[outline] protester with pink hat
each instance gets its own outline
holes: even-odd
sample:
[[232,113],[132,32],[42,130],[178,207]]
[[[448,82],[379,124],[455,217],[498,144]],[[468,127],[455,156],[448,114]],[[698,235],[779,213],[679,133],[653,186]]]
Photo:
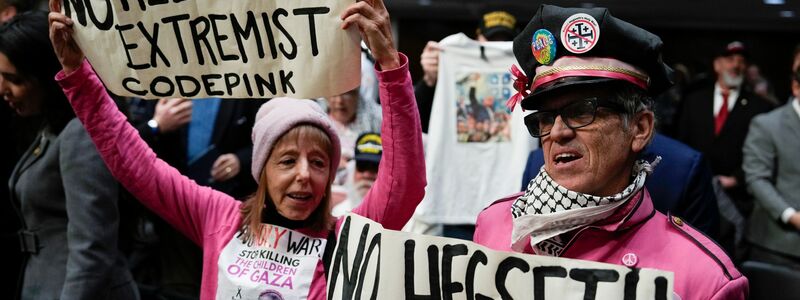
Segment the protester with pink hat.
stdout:
[[[342,223],[330,216],[331,185],[340,157],[340,141],[328,116],[312,101],[283,98],[271,99],[259,109],[252,134],[254,144],[251,174],[259,184],[256,194],[240,202],[223,193],[196,184],[156,157],[118,110],[72,37],[72,21],[60,13],[59,1],[51,0],[50,37],[63,68],[57,78],[80,120],[84,124],[104,160],[115,177],[146,206],[202,247],[204,251],[201,299],[227,299],[237,295],[242,299],[324,299],[326,295],[323,256],[326,248],[334,246],[333,234]],[[342,17],[344,27],[357,26],[376,60],[383,117],[382,131],[383,151],[378,178],[363,202],[353,212],[381,223],[385,228],[399,230],[411,216],[424,194],[425,172],[419,116],[414,100],[407,58],[394,49],[388,15],[381,0],[369,2],[357,2],[346,9]]]

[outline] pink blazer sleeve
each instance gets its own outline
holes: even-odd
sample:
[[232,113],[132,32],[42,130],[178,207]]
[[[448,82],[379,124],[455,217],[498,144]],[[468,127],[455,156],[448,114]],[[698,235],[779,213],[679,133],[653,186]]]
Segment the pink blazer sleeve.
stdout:
[[353,212],[381,223],[386,229],[400,230],[410,218],[423,197],[426,180],[421,125],[408,67],[408,58],[400,53],[401,67],[393,70],[378,71],[379,89],[383,119],[381,133],[383,151],[377,179],[361,204]]
[[110,97],[86,59],[79,69],[68,75],[60,72],[55,76],[78,116],[90,135],[102,158],[115,178],[129,191],[146,206],[199,245],[203,244],[204,229],[215,230],[217,221],[238,210],[239,202],[225,194],[197,184],[160,159],[138,135],[138,131],[131,126]]

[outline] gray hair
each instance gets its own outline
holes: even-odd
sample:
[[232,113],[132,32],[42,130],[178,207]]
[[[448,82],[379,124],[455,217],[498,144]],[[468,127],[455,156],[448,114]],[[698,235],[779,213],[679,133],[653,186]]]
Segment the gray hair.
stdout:
[[[620,84],[613,97],[608,100],[622,105],[624,110],[621,114],[623,121],[623,129],[627,132],[630,128],[630,122],[632,122],[637,114],[643,112],[653,112],[653,98],[643,90],[635,86],[628,84]],[[647,144],[651,142],[653,136]]]

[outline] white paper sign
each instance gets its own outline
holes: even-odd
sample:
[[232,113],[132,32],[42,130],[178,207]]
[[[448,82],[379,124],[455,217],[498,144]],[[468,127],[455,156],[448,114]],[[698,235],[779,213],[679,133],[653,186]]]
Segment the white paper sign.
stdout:
[[325,238],[314,238],[290,229],[270,224],[262,224],[255,238],[250,240],[246,243],[239,238],[234,236],[223,249],[220,254],[218,262],[217,286],[216,299],[307,299],[316,267],[322,257],[327,242]]
[[209,97],[232,98],[269,98],[279,96],[306,98],[336,95],[356,87],[360,80],[360,38],[354,26],[346,31],[341,29],[340,14],[355,0],[273,0],[269,1],[223,0],[63,0],[62,11],[75,22],[76,40],[107,87],[115,94],[145,98],[175,97],[196,98]]
[[328,299],[482,299],[576,299],[673,299],[673,273],[659,270],[631,268],[619,265],[571,259],[549,257],[497,251],[463,240],[419,235],[383,229],[380,224],[359,216],[351,214],[346,217],[340,232],[328,275]]

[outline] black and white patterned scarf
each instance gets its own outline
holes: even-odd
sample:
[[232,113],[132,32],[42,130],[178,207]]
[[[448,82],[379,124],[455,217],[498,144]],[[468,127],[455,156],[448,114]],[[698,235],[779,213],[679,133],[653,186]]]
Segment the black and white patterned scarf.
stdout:
[[590,195],[568,190],[551,179],[543,167],[535,178],[531,180],[524,195],[515,200],[511,208],[513,220],[512,243],[512,249],[522,252],[525,246],[525,236],[531,236],[530,243],[536,253],[542,255],[559,256],[564,247],[566,242],[561,239],[560,235],[590,224],[608,217],[618,208],[642,190],[647,176],[660,161],[662,157],[657,157],[652,163],[642,160],[637,161],[634,165],[634,173],[635,177],[630,185],[621,192],[611,196],[602,197]]

